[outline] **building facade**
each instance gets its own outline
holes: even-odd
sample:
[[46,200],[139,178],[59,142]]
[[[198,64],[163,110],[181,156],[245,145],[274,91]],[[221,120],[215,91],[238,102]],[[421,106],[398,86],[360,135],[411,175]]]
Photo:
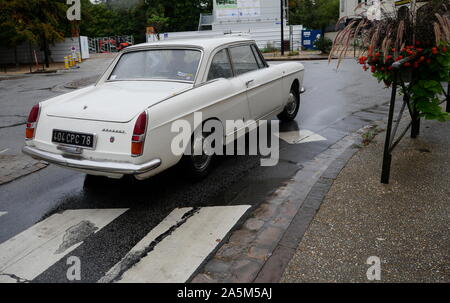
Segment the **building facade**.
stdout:
[[[374,0],[340,0],[340,18],[344,18],[351,19],[356,18],[366,9],[373,4]],[[388,13],[394,13],[395,9],[404,6],[409,6],[413,0],[381,0],[380,2],[384,11]],[[415,0],[417,5],[420,6],[424,4],[430,0]]]
[[[248,31],[257,28],[268,28],[280,25],[281,15],[281,7],[280,0],[214,0],[213,3],[212,26],[212,30],[229,31]],[[287,19],[287,0],[283,0],[285,9],[285,23]]]
[[[254,39],[260,48],[275,47],[279,48],[281,45],[281,0],[213,0],[213,13],[209,15],[201,15],[199,23],[198,31],[190,32],[178,32],[164,33],[160,35],[160,39],[172,39],[215,36],[227,33],[242,33],[247,34]],[[300,49],[301,41],[301,32],[303,28],[301,25],[288,26],[288,0],[283,0],[285,9],[284,16],[284,37],[285,41],[289,41],[290,48],[294,50]],[[154,35],[147,35],[147,41],[154,41],[158,38]]]
[[[373,0],[340,0],[340,18],[346,18],[350,19],[354,18],[358,16],[366,9],[373,4]],[[394,11],[397,2],[405,2],[407,1],[385,0],[381,1],[382,6],[385,11],[390,12]]]

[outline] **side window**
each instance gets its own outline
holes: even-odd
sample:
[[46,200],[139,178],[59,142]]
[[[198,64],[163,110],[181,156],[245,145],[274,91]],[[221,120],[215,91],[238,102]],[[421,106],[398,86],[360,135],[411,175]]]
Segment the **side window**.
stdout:
[[210,69],[208,74],[207,81],[208,81],[219,78],[229,78],[233,77],[233,74],[229,58],[225,49],[220,51],[214,56],[214,57],[211,63]]
[[234,68],[236,75],[240,75],[252,71],[259,69],[258,64],[249,45],[242,46],[234,47],[230,48],[231,59],[233,63]]
[[254,55],[256,58],[258,64],[260,68],[262,68],[266,67],[265,63],[263,62],[257,49],[256,45],[253,45],[251,46],[254,53]]

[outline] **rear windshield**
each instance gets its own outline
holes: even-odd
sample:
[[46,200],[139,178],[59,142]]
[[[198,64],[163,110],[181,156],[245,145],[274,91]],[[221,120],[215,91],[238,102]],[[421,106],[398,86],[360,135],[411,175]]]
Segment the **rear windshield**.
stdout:
[[201,52],[197,50],[169,49],[161,50],[150,50],[130,52],[122,55],[109,78],[109,80],[153,80],[169,80],[193,82],[195,78],[200,60],[201,56]]

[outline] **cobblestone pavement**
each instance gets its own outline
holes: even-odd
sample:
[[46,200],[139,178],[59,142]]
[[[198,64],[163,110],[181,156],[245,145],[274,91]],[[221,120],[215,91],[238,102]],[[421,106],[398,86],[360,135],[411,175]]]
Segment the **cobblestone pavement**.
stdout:
[[283,276],[282,282],[368,282],[366,274],[370,266],[366,263],[369,256],[378,256],[381,262],[381,282],[450,282],[449,250],[450,182],[450,123],[423,121],[420,137],[416,139],[404,138],[393,153],[390,185],[380,184],[382,152],[385,132],[376,137],[374,142],[365,147],[350,160],[332,186],[318,212],[298,247]]
[[205,265],[203,269],[191,279],[193,283],[217,282],[233,283],[240,282],[244,283],[255,282],[277,282],[294,252],[297,245],[323,199],[331,184],[332,179],[336,177],[343,166],[356,150],[354,144],[360,142],[360,132],[346,136],[324,152],[305,164],[297,175],[278,190],[254,211],[252,216],[244,222],[241,228],[233,232],[228,240]]

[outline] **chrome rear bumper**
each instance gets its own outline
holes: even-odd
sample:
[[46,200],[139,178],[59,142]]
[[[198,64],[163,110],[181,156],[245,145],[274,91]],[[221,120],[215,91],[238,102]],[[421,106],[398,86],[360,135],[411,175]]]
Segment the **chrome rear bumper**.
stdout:
[[142,174],[159,167],[161,163],[161,159],[155,159],[143,164],[135,164],[123,162],[99,161],[95,161],[84,159],[72,158],[64,157],[63,155],[46,152],[30,146],[25,146],[22,150],[23,153],[28,155],[35,159],[46,161],[50,163],[69,168],[105,173],[128,175],[135,175]]

